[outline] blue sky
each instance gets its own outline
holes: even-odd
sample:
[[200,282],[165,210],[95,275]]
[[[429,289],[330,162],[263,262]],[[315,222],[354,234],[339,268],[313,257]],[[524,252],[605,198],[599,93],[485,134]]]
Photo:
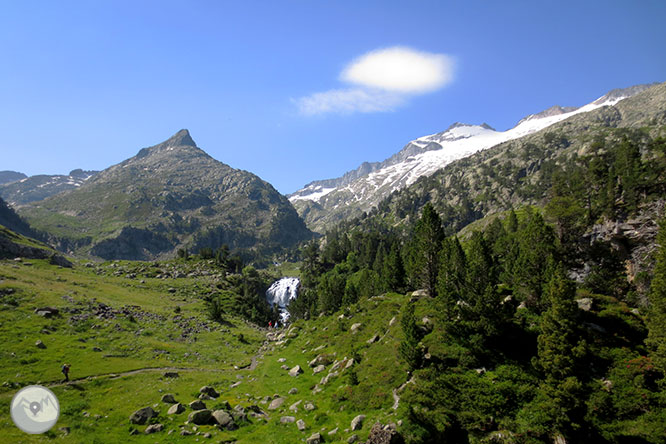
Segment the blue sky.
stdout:
[[[523,117],[555,105],[580,106],[615,88],[666,80],[666,2],[660,0],[594,1],[344,1],[133,1],[0,1],[0,170],[14,170],[30,174],[64,174],[75,168],[102,169],[135,155],[140,148],[161,142],[182,128],[188,128],[197,144],[218,160],[258,175],[286,194],[313,180],[336,177],[366,161],[384,160],[414,138],[444,130],[455,121],[480,124],[486,122],[500,131],[512,127]],[[407,77],[407,84],[386,76],[388,71]],[[404,73],[396,68],[402,60],[410,60]]]

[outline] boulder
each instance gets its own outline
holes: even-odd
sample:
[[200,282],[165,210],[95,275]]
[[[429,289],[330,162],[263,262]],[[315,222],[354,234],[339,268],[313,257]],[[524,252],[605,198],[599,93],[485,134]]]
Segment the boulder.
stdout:
[[146,434],[157,433],[155,432],[160,432],[164,429],[164,425],[162,424],[153,424],[151,425],[150,425],[146,428],[144,433]]
[[280,418],[280,423],[285,424],[290,423],[294,423],[296,420],[294,416],[284,416]]
[[34,311],[36,314],[45,318],[50,318],[59,314],[59,310],[57,308],[49,307],[44,307],[40,308],[36,308]]
[[353,434],[347,439],[347,443],[350,444],[352,444],[358,441],[358,436],[357,434]]
[[192,410],[203,410],[207,408],[204,402],[200,400],[195,400],[190,403],[189,406]]
[[176,404],[177,402],[175,399],[173,394],[164,394],[161,399],[161,403],[162,402],[170,404]]
[[299,431],[304,431],[306,428],[306,423],[301,419],[299,419],[296,423]]
[[179,377],[179,373],[177,372],[165,372],[164,374],[163,372],[163,377],[168,378],[177,378]]
[[354,431],[360,430],[362,428],[363,422],[365,419],[365,415],[357,415],[351,422],[351,430]]
[[368,437],[366,444],[403,444],[404,442],[403,437],[396,431],[394,426],[383,426],[378,422],[373,425],[373,426]]
[[298,411],[298,407],[302,402],[302,400],[300,400],[292,404],[289,408],[290,411],[296,412]]
[[285,400],[284,398],[280,397],[278,397],[272,401],[268,407],[268,410],[275,410],[281,407]]
[[380,337],[378,334],[376,334],[371,337],[371,338],[366,341],[368,344],[372,344],[378,341],[379,341]]
[[306,444],[321,444],[323,441],[321,436],[320,433],[315,433],[308,438],[307,437]]
[[35,342],[35,346],[40,349],[46,349],[46,345],[40,340],[38,340]]
[[213,398],[218,398],[220,395],[213,387],[209,386],[202,386],[199,391],[201,394],[205,394]]
[[207,424],[211,421],[212,417],[212,411],[207,409],[200,410],[196,410],[190,413],[188,417],[188,421],[193,424],[202,425]]
[[315,410],[316,407],[315,406],[312,402],[306,402],[304,405],[304,409],[307,411],[311,411]]
[[593,302],[592,298],[582,298],[576,300],[577,305],[580,310],[585,311],[587,312],[591,310],[593,303]]
[[229,425],[234,423],[232,416],[228,412],[224,410],[216,410],[211,414],[216,423],[222,427],[228,427]]
[[331,436],[332,436],[338,433],[338,427],[335,428],[328,432],[328,435]]
[[136,411],[130,415],[129,420],[134,424],[144,425],[150,418],[157,416],[157,412],[154,411],[152,407],[146,407]]
[[289,395],[292,395],[298,393],[298,389],[296,388],[291,388],[288,392]]
[[361,328],[362,324],[360,323],[355,323],[350,327],[350,331],[354,334],[358,332],[357,331]]
[[289,375],[293,377],[295,377],[302,373],[303,373],[303,371],[300,366],[301,365],[296,365],[296,366],[292,368],[289,372]]
[[175,414],[179,414],[185,411],[186,409],[184,405],[180,403],[177,403],[173,405],[168,409],[167,414],[171,415]]
[[324,371],[325,370],[325,366],[323,365],[319,365],[313,368],[313,374],[317,374]]

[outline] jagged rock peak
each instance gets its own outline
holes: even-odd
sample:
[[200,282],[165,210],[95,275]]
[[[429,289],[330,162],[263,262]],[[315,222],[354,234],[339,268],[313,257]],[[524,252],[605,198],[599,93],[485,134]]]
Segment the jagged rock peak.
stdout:
[[136,157],[141,158],[145,157],[151,154],[159,153],[165,151],[170,151],[177,147],[191,147],[196,148],[196,151],[201,151],[191,137],[189,131],[186,129],[182,129],[165,141],[151,147],[141,149]]
[[191,146],[196,147],[197,145],[191,137],[189,131],[186,129],[181,129],[169,139],[158,145],[171,146]]
[[465,123],[460,122],[456,122],[451,125],[443,132],[441,134],[447,133],[446,132],[456,128],[469,127],[474,127],[479,126],[485,129],[496,131],[495,129],[486,123],[485,122],[480,125],[476,125]]
[[605,95],[594,101],[593,104],[603,104],[609,102],[616,101],[620,99],[633,96],[649,88],[659,84],[659,81],[651,84],[644,84],[636,85],[626,88],[613,89]]

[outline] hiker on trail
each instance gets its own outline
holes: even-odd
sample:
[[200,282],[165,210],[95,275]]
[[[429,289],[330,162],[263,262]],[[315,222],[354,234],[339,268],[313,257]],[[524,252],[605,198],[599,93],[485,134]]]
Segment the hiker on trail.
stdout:
[[68,376],[70,368],[70,364],[63,364],[63,365],[61,370],[65,377],[65,382],[69,381],[69,377]]
[[269,325],[268,323],[269,328],[272,328],[272,321],[269,321]]

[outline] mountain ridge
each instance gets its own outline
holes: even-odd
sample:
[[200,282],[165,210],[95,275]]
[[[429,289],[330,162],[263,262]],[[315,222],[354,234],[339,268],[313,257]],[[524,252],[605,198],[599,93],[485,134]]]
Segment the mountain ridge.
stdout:
[[359,215],[370,210],[391,193],[415,182],[419,177],[430,175],[452,161],[462,158],[484,149],[539,131],[576,114],[588,112],[603,106],[612,106],[624,98],[632,96],[653,86],[648,84],[613,90],[592,102],[577,108],[555,106],[539,113],[530,115],[520,120],[516,126],[503,132],[495,131],[489,124],[473,125],[456,122],[445,131],[417,138],[406,144],[400,151],[381,162],[364,162],[359,168],[349,171],[339,178],[313,182],[287,196],[312,230],[322,232],[344,219]]
[[19,209],[32,225],[57,237],[59,248],[70,253],[95,256],[107,259],[149,259],[173,255],[178,248],[200,249],[206,247],[215,249],[227,243],[231,248],[277,250],[310,237],[310,233],[290,203],[268,183],[251,173],[233,168],[214,159],[197,146],[187,130],[182,130],[163,142],[140,150],[136,155],[100,172],[76,189],[29,204]]

